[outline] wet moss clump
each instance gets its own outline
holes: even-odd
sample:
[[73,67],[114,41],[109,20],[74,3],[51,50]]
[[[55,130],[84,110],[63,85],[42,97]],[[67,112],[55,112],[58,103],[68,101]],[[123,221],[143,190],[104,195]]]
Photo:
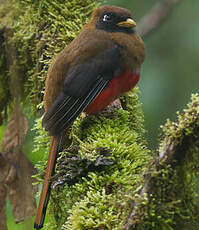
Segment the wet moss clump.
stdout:
[[159,155],[151,165],[151,169],[147,171],[145,185],[147,182],[147,198],[143,202],[143,212],[133,220],[138,223],[139,229],[170,229],[174,230],[183,229],[199,229],[199,215],[198,194],[199,194],[197,178],[198,178],[199,160],[199,94],[193,94],[190,103],[188,103],[187,108],[181,113],[177,112],[177,121],[175,122],[168,120],[164,126],[162,126],[162,140],[159,149]]
[[[158,154],[153,154],[148,150],[144,137],[145,129],[143,125],[144,118],[138,98],[138,88],[120,98],[123,109],[115,110],[84,118],[77,119],[70,130],[68,140],[63,151],[60,156],[53,181],[53,189],[46,223],[44,229],[72,229],[76,230],[111,229],[117,230],[122,229],[128,224],[128,229],[155,230],[198,229],[198,201],[196,183],[199,165],[199,118],[199,98],[197,94],[192,96],[192,100],[184,112],[178,114],[178,120],[174,122],[168,121],[162,129],[163,135]],[[91,12],[102,2],[97,0],[65,1],[57,0],[53,1],[47,0],[36,1],[30,0],[4,0],[0,7],[0,113],[13,109],[14,101],[17,96],[13,91],[15,85],[10,83],[13,76],[18,79],[20,106],[24,109],[31,107],[33,113],[40,117],[41,113],[37,113],[42,107],[44,84],[49,66],[54,56],[74,39],[88,19]],[[35,124],[36,135],[35,140],[35,150],[44,149],[44,159],[37,165],[41,175],[44,171],[48,155],[49,139],[48,134],[41,128],[41,118]],[[167,157],[160,159],[164,152]],[[12,47],[12,56],[9,47],[10,43]]]
[[[12,107],[12,102],[13,98],[8,98],[8,95],[12,95],[12,89],[10,89],[10,80],[12,73],[10,75],[10,66],[8,65],[10,53],[5,51],[5,44],[9,44],[11,42],[16,49],[15,55],[17,63],[16,67],[19,74],[18,79],[20,83],[21,93],[21,100],[24,105],[31,102],[32,110],[35,113],[41,108],[43,99],[44,83],[47,75],[47,71],[53,57],[64,48],[67,44],[71,42],[80,31],[83,25],[87,22],[88,18],[93,10],[101,1],[92,0],[78,1],[58,1],[60,0],[52,1],[45,0],[39,1],[27,0],[19,1],[9,0],[4,0],[0,7],[0,40],[4,42],[0,46],[0,79],[3,78],[1,82],[0,89],[1,94],[0,101],[0,105],[4,103],[4,107]],[[4,32],[5,27],[13,32],[8,37]]]
[[[146,147],[142,127],[143,117],[140,108],[140,104],[137,100],[137,88],[130,93],[121,98],[127,109],[117,110],[107,116],[106,112],[97,116],[90,116],[83,119],[79,119],[75,122],[71,131],[72,144],[63,151],[58,162],[55,180],[55,184],[50,205],[50,215],[55,217],[50,225],[56,228],[81,230],[86,229],[136,229],[153,229],[158,230],[163,229],[197,229],[199,217],[199,211],[196,181],[199,165],[198,119],[199,111],[199,99],[198,95],[193,95],[191,103],[188,104],[188,108],[182,113],[178,113],[178,120],[175,122],[168,121],[163,128],[164,136],[160,149],[160,156],[163,151],[168,151],[163,158],[153,155],[150,152]],[[109,150],[106,161],[111,161],[111,164],[105,164],[100,168],[89,168],[89,165],[94,164],[101,156],[98,148],[105,148]],[[79,161],[73,164],[68,163],[72,158]],[[127,222],[130,228],[124,228]],[[170,141],[170,137],[173,144],[170,147]],[[65,176],[67,176],[67,181],[63,181]],[[134,213],[130,219],[129,215],[133,213],[134,209]],[[63,162],[67,162],[65,168]],[[82,175],[76,172],[84,172]],[[68,180],[69,177],[76,180]]]
[[[148,163],[153,159],[144,142],[142,125],[143,123],[143,116],[137,96],[137,88],[130,93],[123,97],[123,101],[126,105],[126,110],[121,109],[110,112],[104,112],[100,115],[87,117],[83,119],[78,119],[74,124],[71,131],[72,144],[62,154],[58,163],[57,171],[57,175],[70,175],[72,179],[78,171],[87,171],[82,177],[76,178],[76,182],[71,185],[70,181],[61,186],[57,186],[53,192],[51,202],[51,213],[54,213],[57,226],[54,228],[61,227],[65,229],[121,229],[124,224],[129,213],[132,204],[136,199],[136,195],[143,179],[141,174]],[[59,162],[71,158],[71,153],[73,158],[78,157],[78,168],[76,170],[71,170],[71,165],[68,163],[65,168]],[[100,168],[86,167],[89,165],[82,162],[89,162],[98,163],[100,159]],[[72,147],[79,146],[74,151],[70,151]],[[61,181],[62,176],[56,180]],[[108,153],[101,152],[100,149]],[[138,129],[142,131],[138,133]]]

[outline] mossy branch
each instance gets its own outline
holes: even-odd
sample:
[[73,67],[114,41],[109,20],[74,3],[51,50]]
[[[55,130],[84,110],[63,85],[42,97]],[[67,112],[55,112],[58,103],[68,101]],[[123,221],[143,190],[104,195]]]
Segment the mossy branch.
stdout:
[[[138,203],[134,204],[126,224],[123,229],[124,230],[137,228],[135,227],[140,224],[140,209],[143,208],[143,201],[146,200],[146,197],[150,198],[153,194],[153,192],[158,192],[153,187],[156,182],[161,179],[158,177],[154,177],[154,173],[163,176],[162,173],[167,166],[172,168],[168,170],[174,171],[179,174],[183,172],[181,175],[181,180],[177,183],[182,183],[186,186],[190,186],[188,192],[193,196],[197,195],[193,191],[194,186],[195,188],[194,182],[192,182],[193,177],[198,173],[199,159],[199,94],[193,94],[190,102],[187,109],[186,108],[182,114],[178,113],[178,118],[176,122],[172,122],[168,119],[167,122],[162,128],[165,137],[160,144],[158,156],[155,159],[151,166],[145,174],[149,174],[146,176],[145,183],[139,195]],[[191,218],[188,213],[194,211],[193,209],[189,209],[187,213],[187,218]],[[196,207],[192,196],[193,207]],[[197,220],[192,219],[192,224]],[[183,199],[178,201],[183,202]],[[158,190],[163,188],[159,187]],[[184,189],[186,192],[186,187]],[[180,199],[180,196],[177,198]],[[168,193],[171,191],[167,191]]]
[[134,89],[133,91],[122,98],[123,109],[114,108],[107,110],[96,116],[90,116],[78,119],[74,124],[71,131],[71,143],[69,147],[66,147],[58,161],[57,172],[53,180],[53,186],[55,189],[52,194],[51,207],[51,211],[55,218],[55,222],[50,224],[56,228],[62,226],[63,229],[121,229],[130,210],[131,203],[136,200],[137,189],[142,182],[140,175],[143,170],[151,160],[151,156],[144,140],[143,135],[144,131],[143,126],[143,116],[138,98],[136,93],[138,89]]
[[[196,197],[194,180],[199,166],[198,151],[198,95],[194,95],[190,104],[183,114],[178,114],[178,121],[174,123],[168,121],[163,128],[164,138],[160,145],[159,154],[152,156],[151,151],[147,149],[144,137],[143,115],[137,94],[139,90],[135,89],[121,99],[123,109],[117,110],[97,116],[91,116],[84,119],[80,118],[74,123],[70,134],[71,144],[65,148],[59,159],[56,175],[53,179],[55,188],[52,196],[49,214],[51,222],[47,224],[44,228],[56,228],[81,230],[86,229],[111,229],[115,230],[124,229],[151,229],[155,230],[174,229],[179,229],[186,224],[197,222],[199,210]],[[93,0],[75,1],[46,0],[38,1],[29,0],[17,1],[12,0],[8,1],[4,0],[4,4],[0,5],[0,42],[0,78],[2,84],[0,88],[0,112],[12,104],[11,91],[9,90],[10,74],[5,53],[5,43],[13,40],[16,45],[16,52],[17,66],[13,66],[12,73],[16,68],[19,75],[21,99],[24,107],[30,100],[34,112],[41,108],[45,80],[49,64],[54,56],[78,34],[94,7],[98,5],[100,1]],[[36,146],[45,149],[45,159],[47,158],[47,148],[49,140],[46,133],[42,130],[40,120],[34,127],[38,131],[35,140]],[[5,34],[5,24],[12,29],[14,35],[7,38]],[[166,0],[162,3],[170,2],[170,5],[165,5],[169,11],[179,0]],[[40,164],[40,171],[44,171],[46,160]],[[163,18],[159,13],[159,23]],[[158,11],[151,11],[153,15]]]

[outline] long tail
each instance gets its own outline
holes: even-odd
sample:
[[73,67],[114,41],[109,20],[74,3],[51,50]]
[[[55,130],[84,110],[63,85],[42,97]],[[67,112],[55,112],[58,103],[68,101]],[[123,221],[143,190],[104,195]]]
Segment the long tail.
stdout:
[[43,225],[45,217],[47,207],[51,191],[51,184],[50,180],[54,173],[55,169],[56,162],[58,155],[60,151],[62,139],[62,135],[54,137],[56,136],[51,137],[51,143],[49,156],[43,184],[42,191],[40,196],[40,200],[39,205],[37,211],[35,222],[34,224],[34,228],[39,229],[43,227]]

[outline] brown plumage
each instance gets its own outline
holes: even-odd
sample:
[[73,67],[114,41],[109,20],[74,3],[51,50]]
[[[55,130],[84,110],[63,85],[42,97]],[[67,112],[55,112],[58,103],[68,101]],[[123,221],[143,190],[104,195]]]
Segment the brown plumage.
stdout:
[[62,51],[56,56],[49,69],[45,86],[44,105],[46,113],[43,119],[43,125],[51,136],[51,149],[46,173],[43,186],[37,215],[35,223],[35,228],[40,229],[43,225],[44,217],[50,193],[50,184],[49,179],[53,174],[57,155],[60,149],[61,139],[63,131],[69,127],[79,114],[83,111],[89,114],[98,112],[105,107],[121,94],[133,88],[139,79],[140,67],[144,60],[145,56],[145,52],[144,45],[141,38],[136,33],[134,29],[135,25],[129,10],[123,8],[111,6],[101,6],[93,12],[92,16],[88,24],[84,26],[83,31]]
[[125,14],[131,18],[131,12],[128,10],[123,8],[110,6],[101,6],[93,12],[91,19],[88,24],[83,27],[83,31],[67,46],[56,56],[51,65],[48,72],[48,75],[45,86],[44,101],[45,110],[47,111],[54,101],[60,92],[63,86],[63,81],[67,74],[68,69],[72,66],[77,65],[91,58],[97,54],[103,53],[107,49],[111,47],[114,41],[115,42],[127,48],[122,53],[122,62],[126,69],[135,69],[139,67],[143,63],[145,56],[145,52],[144,45],[142,40],[138,34],[127,34],[119,32],[107,32],[102,30],[96,29],[96,24],[102,12],[109,12],[113,11],[120,14]]

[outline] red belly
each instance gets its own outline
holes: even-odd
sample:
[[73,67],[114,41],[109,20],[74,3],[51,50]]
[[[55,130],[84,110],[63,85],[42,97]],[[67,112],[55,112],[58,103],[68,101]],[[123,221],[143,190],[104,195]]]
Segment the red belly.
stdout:
[[98,112],[102,110],[117,98],[122,94],[129,91],[130,90],[138,83],[140,77],[140,73],[125,72],[114,78],[113,79],[108,85],[84,111],[85,112],[88,114],[93,114]]

